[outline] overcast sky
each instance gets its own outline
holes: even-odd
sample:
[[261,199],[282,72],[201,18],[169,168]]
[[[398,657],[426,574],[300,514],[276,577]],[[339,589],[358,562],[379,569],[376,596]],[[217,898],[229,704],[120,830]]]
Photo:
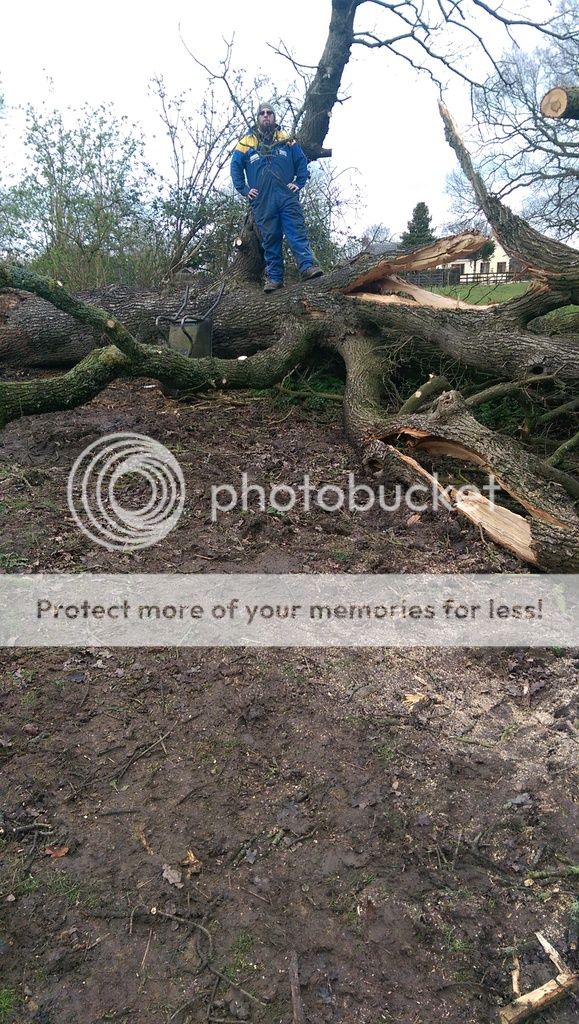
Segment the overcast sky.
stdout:
[[[154,74],[163,74],[170,92],[192,86],[201,97],[204,87],[203,73],[195,66],[179,38],[179,27],[188,47],[209,64],[217,65],[224,51],[223,39],[235,35],[234,64],[252,75],[265,72],[284,86],[292,68],[266,46],[283,40],[303,64],[315,64],[321,54],[329,22],[330,0],[293,0],[278,4],[268,0],[210,0],[206,4],[169,0],[150,8],[133,0],[104,0],[92,5],[67,0],[30,0],[21,8],[14,3],[3,9],[0,36],[0,88],[8,106],[39,102],[47,96],[47,75],[54,83],[53,104],[60,107],[113,100],[119,112],[141,122],[152,135],[157,126],[147,88]],[[448,198],[444,195],[445,177],[455,165],[454,155],[446,144],[436,106],[437,96],[433,85],[398,59],[395,63],[386,52],[356,46],[342,85],[350,100],[334,108],[327,145],[332,147],[337,168],[357,168],[356,179],[367,201],[358,227],[381,221],[396,234],[404,229],[417,201],[427,202],[437,228],[447,219]],[[459,123],[468,117],[467,86],[455,86],[448,100]],[[17,116],[7,111],[3,133],[7,144],[3,162],[18,152],[15,142]],[[365,28],[378,25],[381,11],[370,6],[358,14]],[[154,143],[148,158],[155,164]]]

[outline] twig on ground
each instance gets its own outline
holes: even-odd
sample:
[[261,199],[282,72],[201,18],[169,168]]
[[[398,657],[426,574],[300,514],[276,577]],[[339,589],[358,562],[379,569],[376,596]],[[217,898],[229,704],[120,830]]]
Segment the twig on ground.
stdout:
[[144,967],[149,951],[151,943],[153,931],[152,926],[149,931],[149,934],[147,943],[140,967],[140,970],[143,971]]
[[129,815],[142,813],[137,809],[110,809],[112,810],[99,811],[99,817],[109,816],[122,815],[128,814]]
[[48,834],[54,832],[53,826],[48,823],[36,822],[35,823],[21,826],[15,826],[12,830],[14,834],[20,834],[30,832],[36,832],[39,830],[44,830],[44,834]]
[[554,868],[528,872],[527,877],[532,879],[555,878],[562,877],[579,876],[579,865],[568,865],[560,868]]
[[294,1024],[306,1024],[306,1020],[301,995],[301,990],[299,978],[299,973],[298,956],[296,951],[292,950],[290,954],[288,970],[291,992]]
[[234,988],[251,1001],[262,1007],[268,1006],[262,1001],[257,997],[242,987],[226,974],[219,971],[207,963],[207,969],[219,979],[224,981]]
[[512,987],[515,998],[519,997],[521,994],[521,968],[520,961],[516,953],[513,953]]
[[211,1020],[213,1008],[214,1006],[217,993],[219,986],[220,978],[216,976],[213,986],[207,1007],[206,1013],[207,1021]]
[[241,890],[250,894],[256,898],[264,902],[269,905],[271,905],[271,901],[266,897],[258,893],[243,886],[238,886]]
[[562,959],[559,953],[540,931],[535,933],[535,934],[540,944],[556,968],[559,974],[568,974],[572,973]]
[[119,781],[133,765],[147,754],[166,739],[181,721],[178,718],[167,731],[155,741],[143,749],[136,751],[129,759],[122,769],[112,775],[111,780]]

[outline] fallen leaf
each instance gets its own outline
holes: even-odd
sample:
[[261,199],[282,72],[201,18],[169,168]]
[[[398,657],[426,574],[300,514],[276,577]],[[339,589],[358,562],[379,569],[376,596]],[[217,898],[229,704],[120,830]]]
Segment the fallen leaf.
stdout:
[[62,858],[68,854],[70,849],[68,846],[56,847],[49,846],[44,849],[44,854],[54,859]]
[[408,693],[404,695],[404,703],[410,708],[415,707],[419,702],[424,701],[428,699],[428,694],[421,692],[415,692],[413,693]]
[[201,873],[203,867],[202,863],[192,850],[188,849],[185,857],[181,862],[181,866],[186,867],[185,875],[186,879],[190,879],[192,875]]
[[163,866],[162,877],[172,885],[178,888],[183,888],[183,885],[181,871],[167,864]]
[[417,524],[421,519],[421,515],[418,513],[413,513],[406,521],[406,526],[411,526]]
[[148,854],[154,855],[154,851],[148,842],[143,828],[136,828],[134,832],[135,837],[139,840]]

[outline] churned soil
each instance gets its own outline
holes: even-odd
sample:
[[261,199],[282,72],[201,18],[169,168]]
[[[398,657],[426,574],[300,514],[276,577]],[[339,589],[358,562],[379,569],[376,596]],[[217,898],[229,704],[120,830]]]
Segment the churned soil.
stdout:
[[[301,1001],[307,1024],[481,1024],[498,1021],[498,1009],[512,999],[513,950],[518,954],[523,992],[556,974],[534,935],[541,931],[576,970],[577,852],[577,652],[569,650],[445,649],[6,649],[0,653],[0,1020],[44,1024],[153,1024],[250,1021],[258,1024],[299,1024],[299,1006],[292,1004],[288,967],[297,953]],[[236,484],[243,469],[255,483],[299,483],[307,471],[314,485],[343,484],[350,469],[362,483],[365,475],[343,438],[338,405],[319,410],[252,395],[179,404],[150,382],[117,383],[86,408],[14,422],[0,436],[0,572],[17,572],[526,572],[525,568],[449,513],[367,513],[237,509],[211,522],[209,490],[216,483]],[[130,555],[96,546],[75,526],[66,503],[66,480],[73,461],[93,440],[124,429],[149,435],[164,443],[180,460],[189,498],[179,525],[160,545]],[[577,1002],[568,996],[542,1017],[554,1024],[577,1022]]]

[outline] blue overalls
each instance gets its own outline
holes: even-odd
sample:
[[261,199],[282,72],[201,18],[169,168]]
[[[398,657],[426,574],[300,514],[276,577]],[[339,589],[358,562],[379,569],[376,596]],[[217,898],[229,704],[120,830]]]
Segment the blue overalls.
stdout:
[[255,220],[260,231],[268,280],[282,284],[284,273],[282,241],[284,234],[301,273],[315,264],[309,242],[298,192],[291,192],[287,186],[293,181],[301,189],[308,179],[307,161],[301,147],[284,132],[277,130],[273,136],[271,144],[266,144],[255,134],[246,136],[240,140],[233,153],[231,163],[231,175],[235,189],[245,197],[251,188],[257,188],[259,195],[250,202]]

